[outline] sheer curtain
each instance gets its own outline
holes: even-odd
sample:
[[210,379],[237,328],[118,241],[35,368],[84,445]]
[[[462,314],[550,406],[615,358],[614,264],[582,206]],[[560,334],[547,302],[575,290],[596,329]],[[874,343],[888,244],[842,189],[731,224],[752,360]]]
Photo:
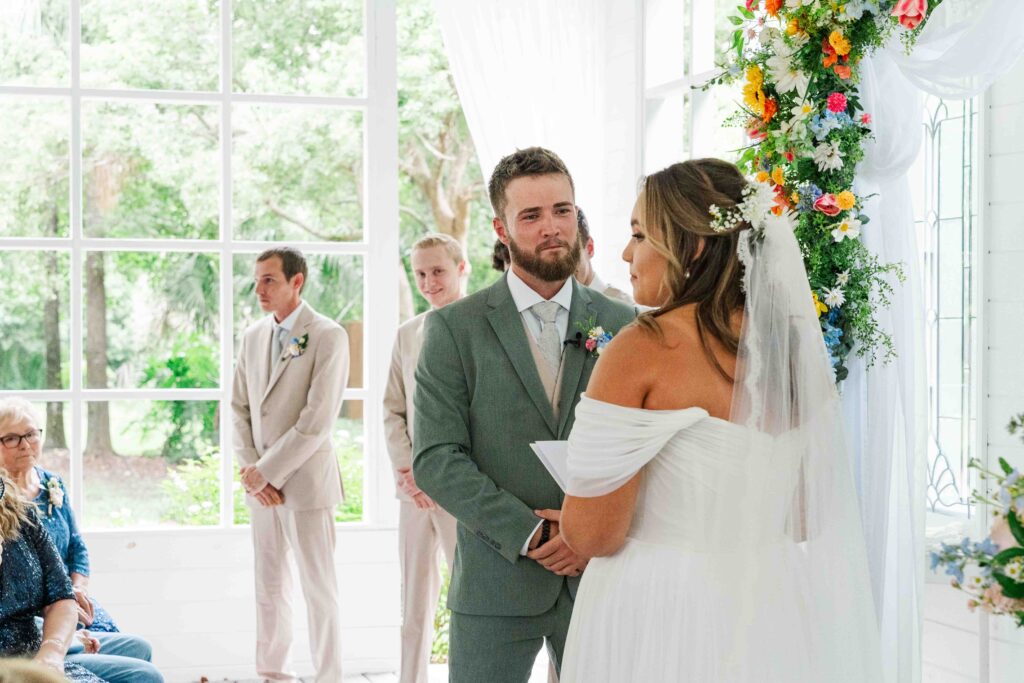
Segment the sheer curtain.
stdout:
[[856,181],[859,196],[874,195],[864,208],[871,221],[863,233],[864,244],[883,262],[903,262],[908,277],[891,300],[891,306],[879,310],[880,322],[892,335],[898,356],[895,362],[866,369],[862,361],[853,364],[843,391],[844,409],[853,443],[855,474],[860,492],[876,606],[880,616],[886,669],[890,682],[908,683],[920,680],[920,640],[924,575],[924,504],[927,426],[923,343],[924,313],[908,173],[921,145],[921,95],[927,92],[950,100],[976,96],[1012,67],[1024,50],[1024,4],[1018,0],[947,0],[933,12],[909,56],[898,40],[863,62],[861,90],[863,108],[874,117],[874,139],[869,142]]
[[[540,145],[553,150],[565,161],[575,182],[577,203],[591,216],[603,216],[603,177],[605,128],[603,119],[605,42],[603,34],[603,3],[586,0],[435,0],[437,15],[456,86],[486,181],[498,160],[518,148]],[[622,191],[630,194],[635,188],[625,186]]]

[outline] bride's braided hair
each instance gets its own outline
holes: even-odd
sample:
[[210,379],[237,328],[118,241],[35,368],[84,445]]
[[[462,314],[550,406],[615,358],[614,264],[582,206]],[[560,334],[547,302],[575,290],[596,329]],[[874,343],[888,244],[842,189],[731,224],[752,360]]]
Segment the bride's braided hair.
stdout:
[[677,163],[647,177],[641,183],[642,209],[649,245],[667,260],[667,267],[661,290],[666,296],[663,304],[655,310],[641,314],[637,321],[641,328],[663,336],[657,317],[689,304],[696,304],[697,329],[708,359],[727,380],[734,381],[714,356],[707,335],[714,337],[732,354],[737,353],[739,339],[732,326],[733,315],[743,309],[742,266],[736,253],[740,232],[750,227],[745,221],[726,231],[716,231],[711,224],[711,205],[725,211],[741,204],[747,182],[736,166],[721,160],[708,158]]

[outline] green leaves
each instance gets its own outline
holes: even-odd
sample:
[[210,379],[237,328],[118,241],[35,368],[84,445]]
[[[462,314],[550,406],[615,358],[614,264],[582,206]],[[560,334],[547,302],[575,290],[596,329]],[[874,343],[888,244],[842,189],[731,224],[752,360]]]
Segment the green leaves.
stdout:
[[1024,599],[1024,583],[1020,583],[1000,572],[994,570],[993,576],[999,584],[1004,596],[1014,599]]

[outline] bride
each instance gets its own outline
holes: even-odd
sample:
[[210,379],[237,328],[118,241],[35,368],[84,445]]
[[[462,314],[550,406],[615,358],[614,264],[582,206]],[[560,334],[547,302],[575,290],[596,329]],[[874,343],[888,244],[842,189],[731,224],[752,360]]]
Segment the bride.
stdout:
[[865,682],[882,680],[878,636],[859,517],[834,383],[790,214],[773,214],[774,194],[768,186],[746,181],[734,165],[707,158],[676,164],[646,178],[632,214],[630,240],[625,252],[637,303],[656,307],[608,344],[578,408],[569,446],[569,485],[560,520],[566,543],[591,560],[576,599],[561,676],[562,683],[624,682],[757,683]]

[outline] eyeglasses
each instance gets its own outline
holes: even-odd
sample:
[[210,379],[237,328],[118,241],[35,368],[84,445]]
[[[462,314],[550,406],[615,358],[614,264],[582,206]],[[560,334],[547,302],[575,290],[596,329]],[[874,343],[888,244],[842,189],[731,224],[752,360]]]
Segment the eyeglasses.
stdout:
[[4,447],[12,450],[18,448],[23,440],[30,445],[34,445],[40,442],[43,430],[34,430],[22,435],[10,434],[0,437],[0,442]]

